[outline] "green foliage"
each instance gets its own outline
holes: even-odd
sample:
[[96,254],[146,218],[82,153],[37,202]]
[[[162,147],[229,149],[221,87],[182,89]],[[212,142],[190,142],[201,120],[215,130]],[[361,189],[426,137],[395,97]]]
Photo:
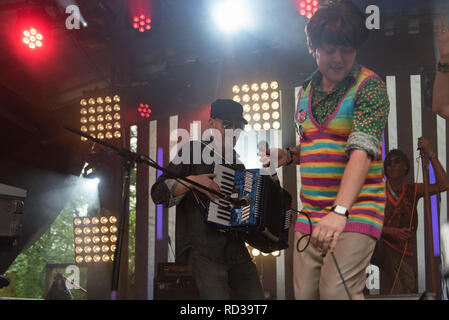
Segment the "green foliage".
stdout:
[[[137,171],[135,166],[131,173],[130,185],[129,208],[129,264],[128,269],[129,291],[128,289],[130,299],[133,299],[134,290],[135,282],[135,242],[136,220],[136,175]],[[131,151],[136,152],[137,150],[137,126],[131,126],[131,131],[130,147]]]
[[[14,273],[16,278],[16,297],[25,298],[44,298],[46,275],[45,269],[47,264],[58,264],[67,263],[74,264],[73,224],[74,211],[71,205],[68,205],[59,215],[46,233],[44,233],[40,239],[30,247],[18,256],[8,270],[7,274]],[[71,294],[77,296],[76,292]]]
[[[20,254],[17,257],[6,273],[7,276],[14,280],[8,288],[0,290],[0,296],[9,297],[44,299],[46,280],[46,264],[75,264],[74,257],[74,249],[73,218],[78,215],[86,215],[89,207],[91,207],[95,200],[92,195],[94,193],[85,191],[80,180],[78,184],[74,189],[72,198],[57,217],[49,229],[43,234],[41,238],[30,247]],[[132,172],[130,184],[129,219],[129,274],[130,294],[129,298],[133,299],[135,267],[135,232],[136,210],[136,167]],[[131,150],[136,152],[137,146],[137,126],[131,127]],[[80,287],[87,289],[87,268],[80,268]],[[72,289],[71,293],[76,300],[86,299],[86,296],[78,290]],[[50,287],[55,274],[59,272],[68,276],[63,268],[53,270],[52,277],[49,284]]]

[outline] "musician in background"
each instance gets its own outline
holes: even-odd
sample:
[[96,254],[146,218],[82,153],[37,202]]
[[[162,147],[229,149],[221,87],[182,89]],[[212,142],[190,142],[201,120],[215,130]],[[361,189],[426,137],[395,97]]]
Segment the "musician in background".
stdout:
[[440,59],[437,66],[437,71],[434,84],[433,95],[433,99],[432,110],[439,115],[449,121],[449,26],[448,29],[445,25],[445,20],[443,16],[441,16],[441,27],[436,23],[435,28],[439,46]]
[[[309,48],[319,67],[303,84],[299,97],[295,120],[300,136],[300,144],[293,148],[277,150],[278,165],[301,164],[301,189],[300,194],[304,212],[309,215],[312,223],[311,244],[302,250],[306,241],[297,242],[310,232],[310,226],[306,217],[299,213],[295,227],[294,258],[294,286],[296,299],[362,299],[366,278],[365,272],[382,229],[385,200],[385,185],[382,173],[382,135],[389,112],[388,96],[384,82],[372,71],[359,65],[355,59],[358,50],[369,34],[365,26],[365,16],[352,1],[330,1],[327,5],[321,6],[308,23],[306,29]],[[269,155],[261,155],[265,166],[269,165]],[[339,266],[333,261],[334,256]]]
[[[372,259],[372,263],[378,266],[381,272],[380,277],[380,294],[405,294],[418,292],[416,249],[416,233],[418,222],[416,208],[418,200],[424,196],[424,183],[404,183],[410,167],[409,159],[402,151],[395,149],[388,152],[384,162],[384,172],[387,178],[387,202],[385,210],[385,220],[381,237],[376,246]],[[429,185],[429,194],[431,195],[449,190],[449,180],[444,169],[434,153],[428,140],[421,136],[418,140],[418,147],[430,161],[435,173],[436,183]]]
[[[208,199],[216,200],[217,196],[183,181],[177,181],[164,174],[158,178],[151,191],[151,195],[154,202],[168,207],[176,205],[176,262],[190,265],[201,299],[225,300],[230,299],[229,288],[237,299],[265,299],[256,267],[251,258],[243,240],[235,233],[221,231],[214,226],[205,223],[204,218],[206,211],[204,205]],[[246,123],[242,116],[243,108],[240,104],[231,100],[217,100],[211,104],[211,114],[208,123],[209,129],[214,129],[221,133],[222,141],[205,142],[201,141],[192,141],[182,147],[178,155],[182,159],[182,152],[189,152],[190,162],[175,165],[172,161],[166,169],[176,174],[190,179],[204,186],[219,192],[220,188],[213,180],[214,176],[211,164],[205,164],[202,158],[200,164],[193,164],[194,153],[201,152],[206,148],[213,150],[213,154],[221,160],[225,160],[225,147],[231,145],[233,158],[225,163],[232,163],[234,169],[244,169],[243,165],[238,163],[237,155],[233,149],[237,139],[225,135],[225,129],[241,130]]]

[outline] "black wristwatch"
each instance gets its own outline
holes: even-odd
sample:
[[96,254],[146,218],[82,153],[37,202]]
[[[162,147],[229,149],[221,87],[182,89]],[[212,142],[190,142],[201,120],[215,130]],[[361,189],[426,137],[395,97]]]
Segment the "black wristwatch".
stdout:
[[437,71],[445,73],[448,73],[449,71],[449,63],[444,63],[438,62],[437,67]]
[[349,210],[345,207],[340,205],[336,205],[331,208],[331,211],[335,213],[346,217],[347,219],[349,215]]

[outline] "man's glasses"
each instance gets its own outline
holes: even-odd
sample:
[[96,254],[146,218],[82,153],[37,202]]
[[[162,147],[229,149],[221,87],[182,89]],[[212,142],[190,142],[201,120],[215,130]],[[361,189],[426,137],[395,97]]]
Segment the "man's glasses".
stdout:
[[222,120],[222,125],[225,130],[228,129],[241,129],[241,131],[244,127],[244,125],[242,121],[240,120]]
[[395,158],[393,159],[389,159],[385,161],[385,165],[388,166],[392,165],[394,161],[395,164],[399,164],[402,160],[401,158]]

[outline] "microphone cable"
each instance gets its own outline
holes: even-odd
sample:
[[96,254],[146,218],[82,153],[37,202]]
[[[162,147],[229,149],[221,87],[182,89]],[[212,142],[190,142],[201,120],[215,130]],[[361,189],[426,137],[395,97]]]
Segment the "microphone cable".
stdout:
[[[312,223],[310,218],[308,214],[302,211],[294,210],[296,209],[291,208],[291,210],[297,212],[297,213],[305,215],[308,220],[309,226],[309,234],[305,234],[299,238],[296,244],[296,249],[298,253],[304,252],[307,248],[309,246],[312,232]],[[331,252],[332,257],[340,278],[341,279],[347,295],[349,299],[349,300],[353,300],[352,296],[350,293],[345,280],[339,266],[334,254]],[[303,249],[299,249],[299,245],[300,243],[304,238],[308,238],[307,242]]]

